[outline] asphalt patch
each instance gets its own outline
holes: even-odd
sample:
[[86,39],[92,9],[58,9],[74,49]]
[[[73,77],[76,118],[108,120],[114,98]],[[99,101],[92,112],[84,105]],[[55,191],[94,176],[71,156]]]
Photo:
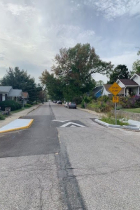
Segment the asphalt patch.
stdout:
[[50,115],[41,116],[28,116],[23,118],[26,119],[30,118],[34,119],[32,126],[28,129],[22,130],[19,132],[12,132],[8,133],[5,135],[1,136],[0,141],[0,158],[6,157],[10,157],[29,156],[33,155],[54,154],[58,152],[59,152],[59,142],[57,133],[57,129],[51,125],[52,120],[55,119]]

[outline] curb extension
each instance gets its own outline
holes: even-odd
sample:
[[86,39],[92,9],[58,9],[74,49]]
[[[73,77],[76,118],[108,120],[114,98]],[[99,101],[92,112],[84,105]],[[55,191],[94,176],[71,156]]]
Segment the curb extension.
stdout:
[[124,126],[118,125],[109,124],[98,119],[93,120],[97,123],[106,127],[118,128],[130,130],[136,131],[140,131],[140,128],[139,127],[135,127],[123,125]]
[[25,126],[17,128],[7,130],[3,131],[0,131],[0,133],[4,133],[13,131],[25,129],[29,128],[32,124],[34,120],[35,119],[32,119],[27,126]]

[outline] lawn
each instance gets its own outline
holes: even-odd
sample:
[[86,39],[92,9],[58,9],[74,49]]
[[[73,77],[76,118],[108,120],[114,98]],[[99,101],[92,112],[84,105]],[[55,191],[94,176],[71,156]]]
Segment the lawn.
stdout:
[[140,113],[140,108],[133,108],[131,109],[122,109],[122,111],[125,111],[135,113]]

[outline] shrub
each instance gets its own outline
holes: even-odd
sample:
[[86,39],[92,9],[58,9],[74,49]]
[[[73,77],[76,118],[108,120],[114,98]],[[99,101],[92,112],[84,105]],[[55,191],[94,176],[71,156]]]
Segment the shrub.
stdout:
[[21,108],[21,104],[20,104],[13,100],[6,100],[8,101],[4,101],[0,102],[1,111],[2,109],[4,112],[6,107],[11,107],[11,111],[13,111]]
[[82,100],[80,97],[76,97],[72,99],[74,100],[73,101],[77,104],[81,104]]
[[36,102],[28,101],[28,105],[29,104],[31,105],[36,104]]
[[85,108],[85,104],[83,100],[81,103],[81,108]]
[[30,104],[25,104],[24,107],[29,108],[33,106]]
[[132,97],[120,97],[120,100],[119,105],[123,107],[121,108],[138,108],[140,105],[140,96],[134,96]]
[[5,118],[1,113],[0,116],[0,120],[4,120]]

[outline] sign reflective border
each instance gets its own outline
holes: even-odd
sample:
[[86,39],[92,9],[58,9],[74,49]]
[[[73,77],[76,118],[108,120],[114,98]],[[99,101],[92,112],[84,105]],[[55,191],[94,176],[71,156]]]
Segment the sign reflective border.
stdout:
[[113,95],[117,95],[121,90],[122,88],[116,83],[115,82],[112,86],[111,85],[109,89],[108,89]]
[[118,103],[119,101],[119,96],[113,96],[113,100],[112,98],[113,103]]

